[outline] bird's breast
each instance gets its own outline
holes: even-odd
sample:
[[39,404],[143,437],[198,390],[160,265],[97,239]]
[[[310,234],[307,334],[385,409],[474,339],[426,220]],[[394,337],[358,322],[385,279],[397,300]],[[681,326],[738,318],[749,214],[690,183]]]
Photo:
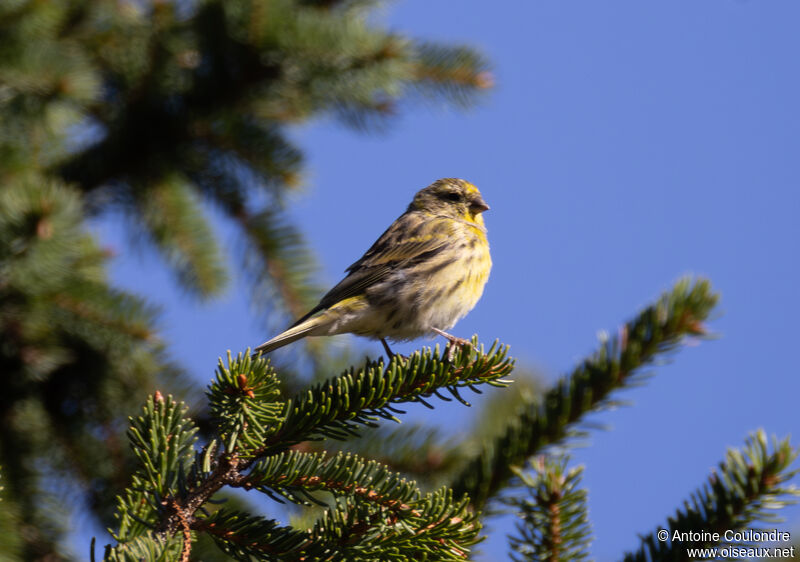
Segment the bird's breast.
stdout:
[[395,340],[409,340],[432,334],[432,328],[447,330],[470,311],[481,297],[492,266],[485,230],[471,227],[461,222],[455,222],[449,238],[451,242],[444,250],[432,253],[428,259],[406,267],[398,267],[388,276],[368,289],[365,294],[369,302],[370,330],[351,330],[372,337],[384,337]]
[[414,280],[409,285],[411,289],[404,299],[402,307],[414,312],[409,316],[414,317],[413,330],[417,332],[416,336],[431,332],[431,328],[448,330],[475,306],[482,294],[491,269],[491,260],[488,243],[483,232],[469,229],[451,249],[438,255],[424,266],[420,266],[413,276]]

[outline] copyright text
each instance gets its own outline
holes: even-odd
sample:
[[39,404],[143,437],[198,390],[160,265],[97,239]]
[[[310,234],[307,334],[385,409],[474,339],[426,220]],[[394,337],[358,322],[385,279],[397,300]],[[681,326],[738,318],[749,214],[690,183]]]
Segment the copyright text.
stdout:
[[[791,542],[791,533],[777,529],[767,530],[746,529],[742,530],[727,530],[723,532],[699,531],[683,531],[675,530],[671,532],[665,529],[657,531],[657,537],[660,542],[687,543],[686,554],[689,559],[748,558],[752,559],[763,558],[777,558],[794,559],[796,555],[796,545],[785,544]],[[705,545],[719,543],[723,545],[718,547],[690,547],[690,543],[700,543]],[[755,546],[755,543],[771,543],[772,546]]]

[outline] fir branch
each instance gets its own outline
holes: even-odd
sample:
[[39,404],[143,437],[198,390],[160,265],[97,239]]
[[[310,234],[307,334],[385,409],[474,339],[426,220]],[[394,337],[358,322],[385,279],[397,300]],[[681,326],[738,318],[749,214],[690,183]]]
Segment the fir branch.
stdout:
[[[141,535],[114,547],[106,546],[103,562],[174,562],[178,560],[182,560],[181,555],[183,548],[182,541],[177,538],[168,538],[149,535]],[[94,561],[94,552],[92,552],[92,561]]]
[[276,125],[274,121],[262,117],[254,118],[232,111],[223,118],[195,124],[195,134],[207,147],[207,157],[197,161],[197,170],[202,173],[210,173],[214,176],[240,174],[242,169],[260,177],[261,183],[276,195],[282,193],[278,186],[291,188],[298,186],[303,158],[301,152],[283,136],[281,128]]
[[[366,2],[352,2],[347,10],[322,10],[296,2],[275,0],[262,4],[211,1],[202,4],[187,18],[178,18],[167,7],[133,17],[121,10],[105,9],[103,14],[111,31],[96,37],[79,36],[81,48],[98,48],[102,54],[95,57],[96,73],[110,94],[89,106],[93,118],[104,127],[105,135],[89,149],[77,154],[54,171],[88,192],[129,180],[145,185],[168,169],[189,174],[192,162],[210,147],[202,139],[210,126],[224,125],[231,115],[245,117],[268,134],[276,127],[331,109],[346,107],[352,112],[375,113],[376,100],[396,101],[418,84],[441,99],[463,104],[471,90],[485,89],[490,82],[482,78],[485,65],[480,56],[466,48],[450,49],[423,44],[417,50],[409,39],[399,38],[371,24],[367,17],[374,6]],[[131,41],[120,42],[116,32],[135,36]]]
[[308,542],[308,534],[298,530],[280,526],[277,521],[265,519],[265,518],[222,508],[208,517],[196,520],[193,525],[196,530],[210,535],[222,551],[238,560],[247,560],[252,557],[262,560],[287,560],[288,554],[301,550]]
[[[228,366],[220,365],[209,393],[214,420],[218,423],[225,450],[220,452],[213,441],[190,462],[193,429],[177,415],[178,409],[170,400],[162,413],[162,399],[149,399],[145,415],[134,421],[130,436],[143,467],[119,502],[121,525],[118,541],[152,530],[161,537],[172,537],[177,531],[186,534],[196,520],[196,513],[222,486],[241,487],[302,502],[311,499],[310,491],[326,490],[358,505],[364,503],[381,512],[391,512],[402,528],[410,517],[417,526],[417,535],[432,536],[451,551],[460,553],[478,535],[462,528],[457,536],[440,536],[440,531],[465,521],[466,498],[456,505],[446,490],[420,497],[415,484],[405,481],[378,463],[343,454],[330,457],[299,452],[281,453],[297,441],[324,435],[339,436],[341,432],[353,432],[357,424],[372,425],[376,416],[393,419],[390,403],[423,400],[445,386],[459,399],[457,388],[485,383],[502,386],[501,377],[513,368],[513,360],[507,358],[507,347],[495,343],[487,353],[474,337],[471,345],[459,350],[450,361],[445,351],[425,349],[408,358],[395,357],[385,370],[382,363],[368,362],[365,368],[316,386],[303,395],[284,404],[276,401],[277,379],[264,360],[241,356],[228,358]],[[166,438],[177,439],[172,448],[163,449]],[[446,525],[441,518],[457,507]],[[363,532],[375,533],[367,524]]]
[[111,336],[124,336],[133,340],[146,341],[154,339],[151,322],[155,314],[155,307],[149,306],[133,295],[109,288],[103,283],[73,283],[60,292],[54,292],[51,296],[55,319],[63,324],[65,331],[73,333],[83,330],[88,332],[87,327],[102,328],[102,333],[92,335],[99,347],[102,340],[109,341]]
[[186,487],[186,470],[192,462],[197,429],[192,422],[182,417],[188,409],[170,396],[165,399],[159,392],[149,398],[145,405],[143,414],[132,420],[128,435],[135,454],[139,461],[139,468],[133,476],[131,485],[117,501],[118,505],[117,516],[120,521],[120,531],[114,536],[118,541],[125,542],[141,534],[146,529],[155,528],[166,508],[174,510],[174,506],[168,504],[169,499],[184,494]]
[[216,378],[210,386],[208,393],[211,409],[212,420],[227,452],[243,456],[262,445],[266,437],[283,418],[284,403],[277,400],[280,394],[278,378],[273,369],[263,360],[256,360],[250,357],[249,353],[239,355],[234,359],[228,351],[227,367],[220,358],[216,373]]
[[517,536],[510,536],[510,546],[517,554],[510,557],[517,561],[527,560],[553,562],[568,562],[587,559],[591,538],[586,501],[587,492],[579,488],[583,467],[567,470],[567,458],[553,459],[541,457],[533,463],[534,475],[518,470],[517,474],[528,491],[528,498],[511,497],[504,499],[505,503],[513,508],[522,521],[517,523]]
[[[421,401],[435,393],[438,388],[445,387],[460,399],[457,388],[485,383],[502,386],[506,383],[498,379],[513,369],[513,360],[507,357],[508,348],[495,342],[487,353],[474,337],[471,347],[457,351],[452,361],[445,359],[445,351],[425,349],[406,359],[394,358],[385,370],[382,362],[368,361],[364,369],[357,371],[353,369],[339,377],[313,387],[303,394],[285,403],[281,423],[274,428],[260,448],[246,451],[241,457],[236,449],[220,457],[209,473],[200,475],[198,484],[183,497],[182,510],[190,516],[224,485],[235,485],[243,483],[243,473],[260,458],[285,451],[289,446],[298,442],[327,435],[338,438],[354,433],[358,424],[372,426],[377,418],[395,419],[390,403]],[[161,530],[173,534],[178,527],[178,518],[173,516],[162,522]],[[259,364],[259,360],[250,364],[251,371]],[[221,412],[218,406],[211,406]]]
[[176,491],[183,470],[191,461],[197,430],[189,419],[182,418],[187,409],[182,403],[177,402],[170,396],[166,398],[157,393],[149,398],[144,408],[144,413],[132,421],[128,434],[136,456],[141,464],[141,468],[139,472],[158,494],[164,497]]
[[143,189],[131,189],[131,195],[135,219],[139,220],[150,241],[155,245],[175,271],[182,287],[201,297],[210,297],[220,292],[227,282],[226,272],[218,244],[191,184],[179,174],[175,173],[164,176]]
[[508,348],[495,341],[487,352],[474,335],[471,346],[457,350],[452,361],[448,360],[446,350],[425,348],[406,358],[394,357],[385,369],[382,359],[376,362],[368,360],[361,369],[352,368],[341,376],[319,384],[287,402],[284,421],[275,433],[266,442],[260,452],[277,452],[294,443],[326,437],[344,439],[357,434],[359,426],[374,427],[379,419],[397,420],[393,412],[398,411],[391,405],[406,402],[419,402],[430,407],[426,400],[445,388],[462,403],[469,404],[460,397],[458,389],[483,384],[503,387],[507,382],[499,379],[513,370],[514,360],[507,357]]
[[427,42],[415,45],[416,61],[415,68],[416,86],[423,94],[443,95],[465,107],[469,106],[477,95],[493,86],[493,79],[487,62],[477,51],[464,47],[444,46]]
[[308,310],[320,292],[318,287],[311,282],[312,275],[316,270],[316,262],[305,241],[304,237],[288,222],[283,214],[273,209],[263,209],[254,213],[241,209],[237,217],[245,238],[245,247],[242,252],[242,265],[246,278],[250,280],[252,300],[265,310],[269,302],[273,308],[276,300],[283,304],[291,317],[299,318]]
[[440,560],[462,560],[467,557],[469,547],[477,542],[480,525],[476,515],[469,511],[466,501],[454,502],[449,492],[441,490],[421,497],[402,517],[372,505],[360,503],[347,498],[340,498],[333,509],[326,512],[313,528],[306,531],[280,526],[274,521],[243,514],[221,510],[207,518],[197,520],[194,529],[210,533],[223,551],[239,560],[249,560],[253,557],[262,560],[357,560],[361,561],[384,560],[406,561],[423,559]]
[[[321,290],[312,280],[317,272],[316,261],[303,236],[290,222],[281,208],[279,191],[275,190],[268,206],[254,209],[252,201],[239,183],[230,179],[231,169],[240,168],[240,173],[236,177],[241,177],[241,162],[212,150],[192,176],[197,185],[240,230],[238,247],[236,252],[239,256],[241,277],[249,286],[250,300],[269,321],[280,315],[280,322],[284,323],[287,315],[292,319],[298,318],[312,307]],[[293,180],[287,176],[270,182],[277,185],[285,184]],[[291,175],[297,171],[295,165],[283,171]],[[290,152],[290,147],[275,148],[281,152]],[[289,154],[284,158],[291,159],[293,155]]]
[[[706,548],[730,543],[725,540],[724,531],[742,529],[757,521],[770,522],[781,521],[772,511],[794,504],[800,496],[800,489],[789,482],[800,470],[790,468],[800,453],[800,449],[793,448],[788,438],[780,442],[773,436],[771,451],[765,432],[760,430],[749,436],[743,450],[731,449],[727,452],[726,457],[701,488],[693,494],[659,532],[667,531],[669,540],[663,541],[654,533],[641,537],[640,550],[624,555],[625,562],[688,561],[687,547]],[[674,536],[698,531],[708,531],[701,534],[699,540],[672,540]],[[736,546],[754,546],[762,541],[736,542]],[[715,533],[719,538],[714,540]]]
[[110,287],[103,268],[109,254],[98,247],[84,227],[80,196],[73,189],[33,173],[7,182],[0,192],[0,342],[0,370],[5,376],[5,393],[1,402],[0,458],[9,480],[8,491],[22,508],[30,531],[21,534],[26,559],[44,557],[56,552],[66,516],[61,510],[76,503],[63,501],[67,490],[83,505],[91,506],[95,515],[110,516],[115,497],[130,478],[128,458],[116,444],[116,436],[127,420],[119,413],[138,407],[136,396],[142,387],[153,386],[155,376],[180,377],[177,367],[166,360],[163,345],[155,335],[156,308],[131,295]]
[[493,439],[486,442],[479,453],[469,460],[452,482],[452,488],[457,495],[468,494],[477,508],[481,508],[491,497],[508,484],[514,475],[511,466],[522,464],[531,456],[544,447],[564,440],[587,413],[607,405],[612,392],[631,385],[642,368],[653,363],[658,356],[673,349],[687,336],[701,336],[705,334],[703,323],[718,299],[705,279],[694,282],[686,279],[679,282],[655,304],[645,309],[634,319],[623,326],[618,336],[611,338],[594,354],[546,393],[541,401],[532,402],[511,418],[504,430]]
[[309,491],[325,491],[335,495],[349,495],[360,501],[371,503],[401,513],[413,508],[409,505],[418,498],[419,492],[415,482],[406,480],[374,460],[369,461],[348,453],[340,453],[330,457],[321,453],[308,453],[292,451],[262,459],[253,465],[246,477],[234,486],[249,489],[255,489],[274,497],[273,493],[297,503],[308,505],[319,502],[310,501]]

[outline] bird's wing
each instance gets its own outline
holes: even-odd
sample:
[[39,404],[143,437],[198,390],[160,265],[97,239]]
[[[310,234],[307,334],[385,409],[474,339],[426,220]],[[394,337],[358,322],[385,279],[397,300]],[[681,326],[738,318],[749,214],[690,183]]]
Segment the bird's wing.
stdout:
[[424,223],[417,214],[407,213],[397,219],[381,236],[360,259],[347,268],[348,275],[328,292],[314,309],[294,324],[296,326],[315,314],[345,299],[363,294],[367,288],[383,279],[399,267],[408,267],[429,259],[446,248],[451,239],[451,228],[447,220],[426,218]]

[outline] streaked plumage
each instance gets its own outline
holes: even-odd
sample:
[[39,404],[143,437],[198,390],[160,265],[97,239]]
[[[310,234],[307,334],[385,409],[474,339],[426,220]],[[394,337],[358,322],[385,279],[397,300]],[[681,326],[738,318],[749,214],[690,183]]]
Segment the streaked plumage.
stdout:
[[347,276],[324,296],[316,307],[281,334],[257,347],[256,352],[265,353],[304,337],[350,333],[381,340],[389,353],[385,340],[403,341],[438,333],[457,343],[464,341],[444,333],[473,308],[481,296],[491,268],[491,260],[482,213],[489,209],[475,185],[460,179],[446,178],[437,181],[417,193],[405,213],[396,219],[364,255],[347,269]]

